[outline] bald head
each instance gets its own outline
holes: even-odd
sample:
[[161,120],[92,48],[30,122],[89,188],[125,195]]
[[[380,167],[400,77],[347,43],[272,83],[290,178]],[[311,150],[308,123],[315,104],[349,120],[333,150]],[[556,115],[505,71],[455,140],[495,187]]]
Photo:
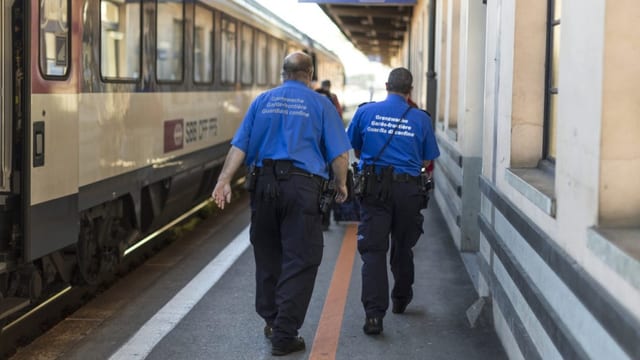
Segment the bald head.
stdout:
[[283,80],[296,80],[308,83],[311,81],[313,70],[312,58],[307,54],[303,52],[295,52],[286,56],[284,60],[282,76],[283,76]]

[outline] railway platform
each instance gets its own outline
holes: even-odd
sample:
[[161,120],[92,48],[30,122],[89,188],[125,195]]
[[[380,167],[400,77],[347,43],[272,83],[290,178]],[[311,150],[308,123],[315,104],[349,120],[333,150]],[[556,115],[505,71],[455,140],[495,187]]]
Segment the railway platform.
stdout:
[[[270,342],[263,335],[263,320],[254,312],[254,267],[253,254],[248,241],[249,208],[247,196],[237,200],[219,216],[205,221],[183,239],[170,245],[32,343],[16,352],[11,359],[272,359]],[[465,312],[478,298],[475,290],[449,234],[436,202],[432,200],[425,212],[424,234],[415,248],[416,278],[413,300],[404,314],[394,314],[389,310],[384,320],[384,332],[376,337],[363,334],[364,313],[360,301],[360,259],[356,249],[356,224],[333,223],[325,234],[324,255],[305,322],[300,331],[306,342],[306,350],[283,357],[294,359],[507,359],[490,321],[482,318],[471,328]]]

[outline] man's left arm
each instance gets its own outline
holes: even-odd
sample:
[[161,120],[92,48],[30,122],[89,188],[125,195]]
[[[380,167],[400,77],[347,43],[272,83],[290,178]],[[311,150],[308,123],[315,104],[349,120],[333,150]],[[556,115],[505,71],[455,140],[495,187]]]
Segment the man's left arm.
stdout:
[[337,191],[335,197],[336,202],[341,203],[347,200],[348,194],[347,185],[346,185],[348,170],[348,151],[345,152],[336,157],[331,163],[332,169]]
[[431,119],[426,112],[427,116],[425,122],[425,135],[423,149],[423,165],[429,177],[431,177],[433,172],[433,160],[439,157],[440,153],[436,138],[433,130],[431,126]]
[[424,160],[423,163],[423,167],[429,178],[432,178],[433,172],[433,161],[431,160]]

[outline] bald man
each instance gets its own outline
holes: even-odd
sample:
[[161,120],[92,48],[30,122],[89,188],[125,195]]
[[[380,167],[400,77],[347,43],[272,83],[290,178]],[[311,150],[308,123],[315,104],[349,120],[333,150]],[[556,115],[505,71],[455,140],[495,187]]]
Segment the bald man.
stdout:
[[246,183],[251,194],[251,218],[250,237],[256,263],[256,311],[265,321],[264,334],[272,341],[272,354],[278,356],[304,350],[305,342],[297,333],[304,321],[323,251],[323,239],[320,204],[321,193],[329,178],[329,165],[333,173],[336,184],[335,200],[341,204],[347,197],[346,178],[350,145],[341,120],[330,100],[309,87],[314,72],[311,57],[303,52],[295,52],[285,57],[282,72],[283,84],[260,95],[253,101],[232,141],[232,145],[212,195],[215,202],[222,210],[231,198],[230,180],[243,163],[251,169]]

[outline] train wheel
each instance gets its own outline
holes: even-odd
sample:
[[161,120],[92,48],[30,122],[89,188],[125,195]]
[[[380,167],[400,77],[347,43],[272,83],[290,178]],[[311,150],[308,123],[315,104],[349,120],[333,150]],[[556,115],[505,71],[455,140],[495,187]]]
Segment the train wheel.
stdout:
[[90,221],[82,221],[80,236],[77,245],[77,249],[76,253],[79,273],[81,281],[87,284],[94,285],[98,283],[102,267],[102,255],[98,238],[95,233],[94,227],[92,226],[93,222],[89,220]]
[[37,301],[41,297],[43,288],[42,276],[39,270],[36,266],[30,265],[19,270],[18,274],[19,276],[19,283],[17,291],[18,296],[30,299],[32,301]]

